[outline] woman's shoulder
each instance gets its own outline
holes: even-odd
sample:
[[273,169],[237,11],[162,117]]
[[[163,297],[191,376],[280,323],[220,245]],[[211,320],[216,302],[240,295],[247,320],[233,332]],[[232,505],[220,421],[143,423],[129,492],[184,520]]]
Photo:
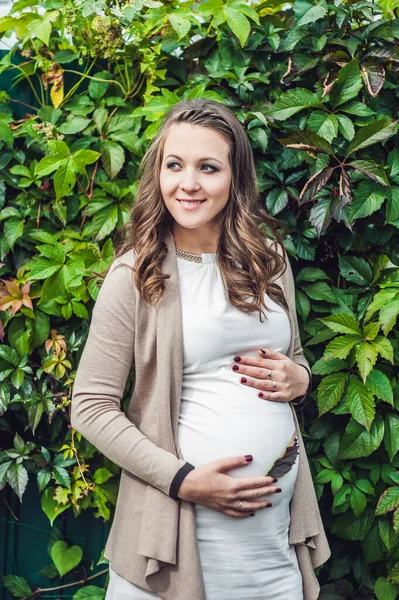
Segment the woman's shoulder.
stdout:
[[121,255],[116,257],[113,262],[110,268],[114,268],[118,265],[123,265],[131,268],[134,266],[135,262],[135,258],[134,254],[133,249],[130,249]]

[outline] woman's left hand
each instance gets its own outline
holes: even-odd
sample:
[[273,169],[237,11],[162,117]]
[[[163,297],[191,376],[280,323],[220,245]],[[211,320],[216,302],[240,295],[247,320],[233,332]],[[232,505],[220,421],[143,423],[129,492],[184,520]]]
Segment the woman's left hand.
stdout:
[[309,383],[309,374],[306,368],[294,362],[282,353],[266,348],[258,351],[259,356],[237,356],[234,360],[233,370],[242,377],[240,379],[241,384],[260,390],[258,396],[266,400],[281,402],[287,402],[304,395],[308,389]]

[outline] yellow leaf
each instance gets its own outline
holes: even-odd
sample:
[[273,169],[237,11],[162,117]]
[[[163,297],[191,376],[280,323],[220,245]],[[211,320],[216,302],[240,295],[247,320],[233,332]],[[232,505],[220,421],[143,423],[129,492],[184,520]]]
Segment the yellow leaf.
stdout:
[[53,84],[51,88],[50,94],[51,100],[53,104],[54,107],[57,108],[61,105],[64,98],[64,90],[63,81],[64,80],[60,79]]

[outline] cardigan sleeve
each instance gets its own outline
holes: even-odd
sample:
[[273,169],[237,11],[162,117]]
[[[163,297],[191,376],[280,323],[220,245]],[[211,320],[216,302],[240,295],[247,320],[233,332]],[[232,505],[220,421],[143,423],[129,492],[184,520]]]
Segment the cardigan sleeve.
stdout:
[[174,478],[187,462],[150,441],[127,417],[121,409],[121,402],[127,379],[134,361],[135,317],[135,289],[131,267],[122,263],[116,259],[106,276],[94,307],[88,338],[77,371],[72,398],[71,411],[71,426],[78,431],[102,453],[119,466],[168,495]]
[[307,400],[312,388],[312,377],[309,364],[304,354],[300,337],[296,308],[295,293],[295,284],[291,264],[287,255],[286,262],[287,268],[283,276],[286,284],[286,298],[292,314],[294,325],[294,343],[292,360],[306,369],[309,376],[309,385],[304,395],[294,399],[292,403],[296,405],[302,404]]

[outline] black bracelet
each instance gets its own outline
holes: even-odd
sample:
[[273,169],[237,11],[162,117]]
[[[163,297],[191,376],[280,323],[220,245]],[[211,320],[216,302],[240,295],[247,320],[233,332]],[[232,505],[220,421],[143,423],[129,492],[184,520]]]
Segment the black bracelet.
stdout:
[[174,477],[171,483],[169,491],[169,496],[175,500],[179,500],[177,495],[181,484],[183,480],[189,472],[195,468],[194,466],[187,462],[181,467]]
[[309,384],[307,389],[304,395],[298,400],[294,399],[291,401],[293,405],[298,406],[299,406],[305,403],[305,402],[308,398],[312,390],[312,374],[310,370],[306,367],[304,365],[300,365],[304,368],[305,368],[309,375]]

